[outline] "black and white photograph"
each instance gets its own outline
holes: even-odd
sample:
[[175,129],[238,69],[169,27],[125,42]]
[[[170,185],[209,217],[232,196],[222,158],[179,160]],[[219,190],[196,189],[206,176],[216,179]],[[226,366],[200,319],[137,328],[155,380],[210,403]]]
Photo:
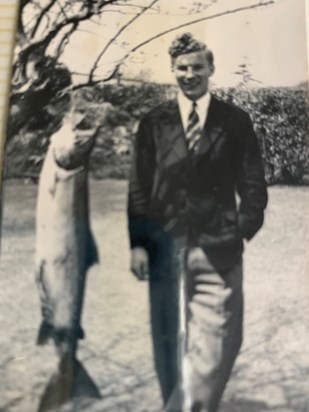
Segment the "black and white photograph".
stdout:
[[[0,6],[2,15],[13,16],[6,8],[15,4],[16,19],[7,108],[1,129],[5,130],[2,156],[0,286],[0,412],[307,412],[309,407],[309,353],[308,348],[309,280],[309,170],[308,5],[305,0],[13,0],[11,5],[5,0]],[[0,28],[0,47],[6,47],[13,24]]]

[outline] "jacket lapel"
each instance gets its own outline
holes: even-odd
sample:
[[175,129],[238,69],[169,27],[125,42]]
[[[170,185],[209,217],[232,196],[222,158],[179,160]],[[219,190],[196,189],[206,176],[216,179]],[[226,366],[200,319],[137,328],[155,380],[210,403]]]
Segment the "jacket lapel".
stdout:
[[205,154],[211,150],[214,146],[218,140],[223,134],[225,126],[226,119],[226,115],[222,108],[221,104],[217,99],[212,96],[210,102],[206,123],[203,130],[199,147],[195,155],[199,157]]
[[[161,142],[160,146],[161,156],[165,158],[183,159],[188,157],[188,151],[186,142],[186,138],[177,101],[169,101],[164,108],[163,113],[160,119],[161,133]],[[226,113],[219,100],[218,100],[212,96],[210,102],[206,123],[203,129],[201,139],[198,150],[193,157],[198,158],[210,151],[224,134],[226,119]]]
[[178,159],[182,159],[187,157],[188,152],[187,150],[186,139],[179,110],[178,105],[176,101],[170,101],[166,107],[164,115],[161,119],[161,137],[162,141],[161,148],[161,155],[165,158],[169,156],[175,157]]

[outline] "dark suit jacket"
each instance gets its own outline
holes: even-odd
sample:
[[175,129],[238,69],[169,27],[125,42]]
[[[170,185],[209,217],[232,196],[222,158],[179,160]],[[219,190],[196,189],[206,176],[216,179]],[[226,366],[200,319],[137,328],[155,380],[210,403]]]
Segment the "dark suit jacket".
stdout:
[[[222,271],[229,269],[240,257],[243,249],[243,238],[251,239],[263,224],[263,212],[267,203],[267,192],[259,146],[248,114],[239,108],[212,97],[210,103],[207,119],[197,151],[193,156],[189,157],[178,105],[176,101],[170,101],[154,109],[142,118],[136,138],[135,150],[130,180],[128,210],[131,247],[142,246],[150,253],[151,261],[155,261],[159,250],[165,247],[170,238],[186,235],[192,245],[201,246],[216,268]],[[236,201],[236,192],[239,196],[239,205]]]

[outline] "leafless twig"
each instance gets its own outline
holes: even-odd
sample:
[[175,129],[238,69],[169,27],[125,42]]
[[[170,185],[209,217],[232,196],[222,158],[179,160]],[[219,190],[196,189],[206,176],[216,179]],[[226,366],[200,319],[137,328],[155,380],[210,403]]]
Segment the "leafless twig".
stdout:
[[[172,32],[191,25],[204,21],[222,17],[228,15],[235,14],[244,11],[246,11],[268,6],[274,4],[276,0],[268,0],[266,1],[262,0],[257,3],[249,6],[238,7],[234,9],[228,10],[210,15],[201,17],[182,24],[178,25],[153,36],[140,43],[127,52],[123,58],[119,62],[116,66],[112,73],[108,75],[108,77],[93,81],[94,72],[98,66],[99,61],[105,52],[106,46],[102,51],[96,60],[95,64],[90,74],[88,82],[74,86],[74,89],[78,89],[89,86],[91,84],[97,84],[101,82],[106,82],[114,78],[123,62],[133,53],[147,44],[163,36]],[[108,44],[110,45],[114,40],[115,35]]]
[[158,0],[153,0],[149,5],[149,6],[144,8],[137,14],[120,28],[116,33],[114,36],[112,36],[98,56],[94,63],[89,75],[89,83],[92,83],[95,70],[97,69],[98,64],[102,57],[117,38],[131,25],[146,12],[149,8],[153,7],[154,4],[158,2]]

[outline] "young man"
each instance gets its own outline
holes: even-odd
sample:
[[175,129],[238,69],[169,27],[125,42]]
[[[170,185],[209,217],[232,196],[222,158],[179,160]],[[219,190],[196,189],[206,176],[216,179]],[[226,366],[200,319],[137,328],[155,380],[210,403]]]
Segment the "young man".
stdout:
[[[249,116],[243,110],[218,100],[210,95],[208,88],[209,77],[214,73],[213,53],[204,45],[187,33],[175,39],[169,50],[172,61],[172,66],[179,88],[178,101],[169,101],[151,111],[142,118],[137,135],[129,191],[128,217],[132,254],[131,269],[138,279],[143,280],[149,276],[152,332],[155,362],[166,410],[174,411],[215,412],[242,342],[243,299],[242,286],[242,263],[243,239],[250,240],[263,224],[263,212],[267,203],[267,193],[259,146]],[[180,332],[184,314],[185,318],[186,342]],[[184,283],[185,299],[178,298]],[[236,192],[241,200],[237,207]]]

